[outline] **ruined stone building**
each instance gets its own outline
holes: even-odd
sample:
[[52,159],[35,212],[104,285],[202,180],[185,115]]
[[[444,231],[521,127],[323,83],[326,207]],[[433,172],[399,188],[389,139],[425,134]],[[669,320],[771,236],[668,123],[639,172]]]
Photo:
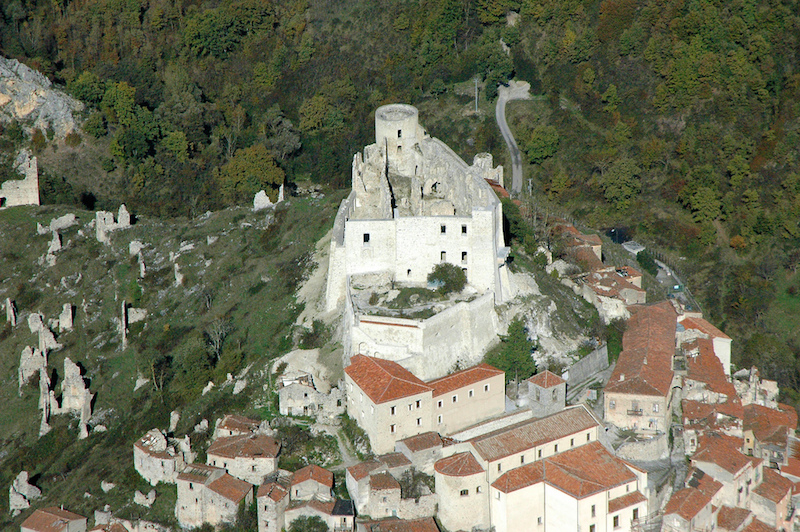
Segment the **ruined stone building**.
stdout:
[[39,190],[39,182],[37,158],[31,155],[28,150],[22,150],[15,161],[15,167],[21,174],[21,179],[13,179],[0,183],[0,208],[3,208],[22,205],[40,205]]
[[280,448],[280,442],[269,436],[261,434],[246,434],[216,438],[207,450],[207,464],[223,468],[232,476],[258,486],[267,475],[275,471],[277,464],[277,459]]
[[187,463],[191,461],[191,457],[185,456],[184,450],[188,450],[188,439],[184,449],[176,449],[175,445],[171,444],[165,435],[159,429],[152,429],[134,443],[133,450],[134,468],[144,479],[154,486],[160,482],[175,483],[179,474]]
[[177,478],[177,498],[175,515],[182,528],[192,528],[202,526],[205,522],[215,526],[225,523],[235,523],[239,505],[243,501],[248,505],[253,501],[253,486],[247,482],[237,479],[226,473],[224,469],[202,464],[189,464]]
[[[503,236],[502,205],[486,179],[502,181],[502,167],[492,168],[492,155],[480,153],[470,167],[440,140],[429,137],[419,124],[417,109],[409,105],[393,104],[380,107],[375,114],[376,142],[354,157],[352,173],[352,191],[340,206],[333,228],[326,296],[328,311],[345,306],[344,346],[346,355],[367,354],[397,361],[423,378],[441,377],[459,360],[476,363],[489,343],[495,341],[497,319],[492,305],[508,300],[512,296],[506,264],[508,252]],[[428,276],[436,265],[446,262],[463,268],[472,293],[487,296],[443,310],[428,320],[405,320],[388,316],[376,318],[353,304],[352,287],[371,288],[402,286],[426,286]]]

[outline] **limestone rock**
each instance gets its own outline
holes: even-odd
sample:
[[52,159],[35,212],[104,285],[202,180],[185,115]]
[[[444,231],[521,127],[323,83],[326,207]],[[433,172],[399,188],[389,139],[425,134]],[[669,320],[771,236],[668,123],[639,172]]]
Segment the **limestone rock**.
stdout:
[[62,245],[60,235],[55,230],[52,234],[52,238],[50,243],[48,247],[47,254],[52,254],[61,249]]
[[21,471],[12,483],[9,489],[9,510],[14,516],[18,515],[21,511],[30,507],[30,501],[40,498],[42,494],[40,489],[28,483],[28,471]]
[[88,435],[87,423],[91,416],[91,402],[94,397],[87,388],[79,367],[67,357],[64,361],[64,378],[62,382],[62,401],[57,413],[65,413],[74,412],[80,414],[80,439],[85,439]]
[[101,482],[101,490],[105,493],[107,493],[116,487],[116,484],[110,482],[102,481]]
[[254,196],[253,209],[254,212],[267,208],[273,205],[271,201],[264,190],[261,190]]
[[174,267],[175,287],[179,287],[183,284],[184,276],[179,270],[179,266],[177,263],[173,265],[175,266]]
[[16,120],[42,131],[52,128],[58,138],[63,138],[78,127],[73,114],[83,110],[84,106],[81,102],[69,96],[60,90],[55,88],[47,77],[14,59],[0,58],[0,121]]
[[39,313],[31,313],[28,318],[28,323],[30,331],[36,335],[38,332],[39,342],[39,350],[45,353],[54,350],[61,349],[63,346],[56,341],[52,332],[43,322],[43,316]]
[[5,302],[6,320],[12,327],[16,327],[17,321],[16,310],[14,302],[8,298],[6,298]]
[[77,219],[75,215],[71,213],[69,213],[57,218],[52,219],[49,225],[49,230],[52,232],[61,231],[77,224]]
[[50,413],[51,399],[51,392],[49,389],[50,381],[45,367],[39,369],[39,381],[40,395],[38,408],[42,410],[42,416],[39,433],[39,437],[41,437],[48,433],[51,429],[48,423]]
[[219,237],[217,236],[213,236],[209,235],[208,237],[207,235],[207,245],[209,245],[209,246],[213,244],[217,241]]
[[177,410],[173,410],[170,414],[169,432],[173,434],[176,429],[178,423],[180,419],[180,412]]
[[59,317],[59,332],[69,331],[73,329],[73,306],[68,303],[64,303],[62,311]]
[[284,201],[284,184],[281,184],[279,189],[278,200],[277,198],[277,203],[280,203]]
[[127,323],[130,324],[140,322],[145,320],[148,313],[147,309],[137,308],[131,308],[133,307],[127,309]]
[[98,424],[93,427],[92,432],[99,433],[103,433],[108,431],[106,430],[108,430],[106,426],[102,424]]
[[45,235],[49,232],[49,228],[44,226],[37,222],[37,234],[40,235]]
[[233,393],[234,395],[238,395],[241,391],[243,391],[247,384],[247,380],[245,379],[240,379],[242,380],[237,380],[234,386]]
[[46,370],[47,362],[46,356],[40,350],[26,346],[23,350],[20,359],[20,363],[18,373],[18,385],[21,393],[21,389],[33,376],[38,375],[41,368]]
[[133,503],[150,508],[154,502],[156,498],[156,494],[155,490],[151,490],[146,496],[140,492],[141,491],[136,490],[134,496]]
[[134,240],[129,243],[129,252],[130,256],[134,256],[138,255],[145,246],[142,242],[137,240]]
[[209,423],[207,419],[203,419],[201,422],[196,425],[195,424],[194,431],[196,433],[207,432],[209,427]]
[[137,390],[149,382],[149,379],[146,378],[140,375],[137,378],[134,389],[135,392]]
[[95,225],[96,237],[98,241],[105,244],[109,244],[109,238],[108,233],[120,229],[130,227],[131,223],[131,217],[124,204],[122,204],[119,209],[116,221],[113,213],[105,211],[97,211],[95,219]]
[[214,385],[213,381],[209,381],[202,391],[202,395],[205,395],[214,388],[215,385]]

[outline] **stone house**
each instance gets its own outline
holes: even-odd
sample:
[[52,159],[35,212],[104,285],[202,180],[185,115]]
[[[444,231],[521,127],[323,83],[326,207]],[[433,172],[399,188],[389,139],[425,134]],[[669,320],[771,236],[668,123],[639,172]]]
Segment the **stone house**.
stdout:
[[66,510],[55,507],[49,507],[35,510],[21,525],[20,532],[86,532],[87,528],[87,518]]
[[285,527],[285,512],[290,502],[289,489],[276,480],[262,485],[258,488],[257,499],[258,532],[279,532]]
[[355,522],[355,510],[351,500],[339,500],[323,502],[315,499],[304,501],[291,502],[285,513],[285,521],[287,530],[295,519],[305,516],[310,517],[319,517],[325,522],[331,532],[338,532],[353,531]]
[[471,452],[463,451],[437,461],[434,467],[435,491],[439,498],[438,517],[443,527],[449,530],[471,530],[475,527],[482,529],[488,529],[491,525],[489,508],[487,472]]
[[544,417],[558,412],[564,409],[566,404],[566,381],[548,370],[545,370],[527,379],[528,392],[527,393],[527,404],[535,417]]
[[709,404],[691,400],[682,400],[683,424],[683,435],[685,454],[689,457],[696,452],[699,439],[703,436],[712,432],[719,432],[727,435],[741,438],[743,434],[743,423],[744,411],[742,405],[736,401],[729,401],[722,403],[713,403]]
[[438,433],[431,431],[414,436],[398,441],[395,446],[396,451],[401,453],[410,461],[414,468],[428,475],[433,475],[434,467],[434,463],[442,457],[442,452],[443,444],[442,439]]
[[786,405],[778,404],[779,409],[774,409],[756,404],[749,404],[743,407],[744,415],[743,425],[744,437],[743,453],[764,459],[772,468],[788,465],[790,454],[789,443],[797,428],[797,416],[793,408]]
[[497,532],[514,532],[520,530],[586,530],[591,532],[635,530],[640,520],[648,514],[647,497],[641,492],[646,491],[648,473],[612,455],[596,441],[519,467],[505,473],[491,484],[489,499],[491,506],[492,525]]
[[736,507],[747,507],[751,497],[752,489],[759,484],[763,478],[763,462],[760,458],[747,457],[740,452],[742,443],[739,439],[712,432],[700,438],[697,452],[691,457],[691,465],[723,485],[718,503]]
[[347,391],[347,412],[368,435],[373,451],[377,453],[393,452],[396,441],[431,430],[432,388],[395,362],[361,355],[357,355],[351,358],[351,363],[345,370],[345,380]]
[[158,482],[175,483],[178,475],[183,469],[187,461],[184,458],[184,454],[168,443],[167,437],[158,429],[152,429],[133,444],[133,458],[135,470],[154,487]]
[[390,453],[357,464],[346,469],[346,475],[345,479],[347,490],[359,513],[368,513],[368,508],[370,504],[372,494],[370,486],[371,476],[386,473],[397,479],[411,469],[411,461],[401,453]]
[[391,516],[403,519],[410,519],[422,517],[433,517],[436,513],[438,496],[425,487],[421,496],[413,497],[403,496],[401,485],[395,477],[385,471],[369,476],[369,499],[364,513],[374,518],[378,518]]
[[379,520],[362,521],[357,523],[356,532],[441,532],[432,517],[409,520],[405,520],[397,518],[390,518]]
[[227,414],[216,424],[214,432],[213,439],[242,435],[248,435],[259,431],[260,427],[260,422],[240,415]]
[[218,438],[208,447],[206,463],[227,470],[229,474],[251,484],[260,485],[266,476],[274,471],[277,466],[277,457],[280,450],[280,442],[269,436],[261,434],[245,434]]
[[627,329],[623,335],[623,349],[619,356],[616,366],[604,389],[604,420],[620,428],[635,430],[638,434],[651,435],[665,431],[671,426],[673,389],[676,384],[673,369],[673,357],[675,353],[675,336],[677,315],[671,304],[666,302],[646,307],[632,307]]
[[441,434],[446,435],[456,432],[477,422],[503,413],[505,408],[505,373],[485,363],[477,365],[425,383],[433,389],[433,427]]
[[240,502],[249,505],[253,499],[253,486],[245,481],[233,477],[220,468],[201,464],[189,464],[177,478],[177,498],[175,515],[182,528],[191,528],[198,527],[206,523],[216,526],[225,523],[235,523]]
[[316,388],[313,377],[309,372],[293,376],[282,376],[278,383],[279,409],[282,416],[312,416],[332,420],[345,411],[345,392],[334,386],[326,392]]
[[332,491],[334,483],[334,477],[333,473],[315,464],[311,464],[297,471],[292,475],[290,485],[291,493],[291,497],[293,501],[316,499],[324,501],[328,501],[332,500]]
[[755,518],[754,514],[748,510],[743,508],[736,508],[723,505],[718,510],[716,522],[716,530],[723,532],[739,532],[743,530],[751,524]]
[[773,527],[777,530],[785,531],[792,530],[792,523],[795,511],[792,504],[792,495],[794,483],[773,470],[769,468],[764,468],[762,482],[752,490],[752,497],[750,503],[750,508],[759,520]]
[[[668,532],[680,532],[709,531],[713,530],[717,520],[717,509],[712,503],[713,495],[691,487],[686,487],[674,493],[668,502],[664,510],[663,531]],[[721,484],[717,483],[720,488]]]

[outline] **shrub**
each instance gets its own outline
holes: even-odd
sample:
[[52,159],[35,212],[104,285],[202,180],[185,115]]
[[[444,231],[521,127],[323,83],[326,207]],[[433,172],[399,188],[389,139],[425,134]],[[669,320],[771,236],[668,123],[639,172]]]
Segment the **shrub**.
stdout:
[[505,372],[507,383],[515,377],[521,380],[526,379],[536,373],[536,365],[532,358],[532,353],[536,348],[535,344],[529,340],[527,330],[521,318],[516,318],[510,323],[507,336],[501,337],[501,344],[486,354],[484,361],[489,364]]
[[655,276],[658,272],[658,267],[651,253],[647,250],[643,250],[638,253],[636,258],[638,263],[642,268],[642,269],[648,273]]
[[80,145],[82,141],[82,137],[78,133],[73,131],[66,135],[65,140],[65,144],[69,147],[76,147]]
[[455,265],[450,263],[441,263],[436,265],[431,273],[427,277],[428,282],[437,285],[439,290],[442,294],[447,294],[453,292],[460,292],[465,286],[467,282],[466,275],[462,269]]

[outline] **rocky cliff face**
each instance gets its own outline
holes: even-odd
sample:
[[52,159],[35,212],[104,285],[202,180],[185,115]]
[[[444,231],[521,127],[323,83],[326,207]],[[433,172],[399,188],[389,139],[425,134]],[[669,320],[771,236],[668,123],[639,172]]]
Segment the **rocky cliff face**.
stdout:
[[45,131],[48,127],[53,129],[57,137],[62,138],[77,128],[75,114],[83,110],[84,105],[53,86],[48,78],[16,60],[0,57],[0,121],[18,120],[24,127],[35,128]]

